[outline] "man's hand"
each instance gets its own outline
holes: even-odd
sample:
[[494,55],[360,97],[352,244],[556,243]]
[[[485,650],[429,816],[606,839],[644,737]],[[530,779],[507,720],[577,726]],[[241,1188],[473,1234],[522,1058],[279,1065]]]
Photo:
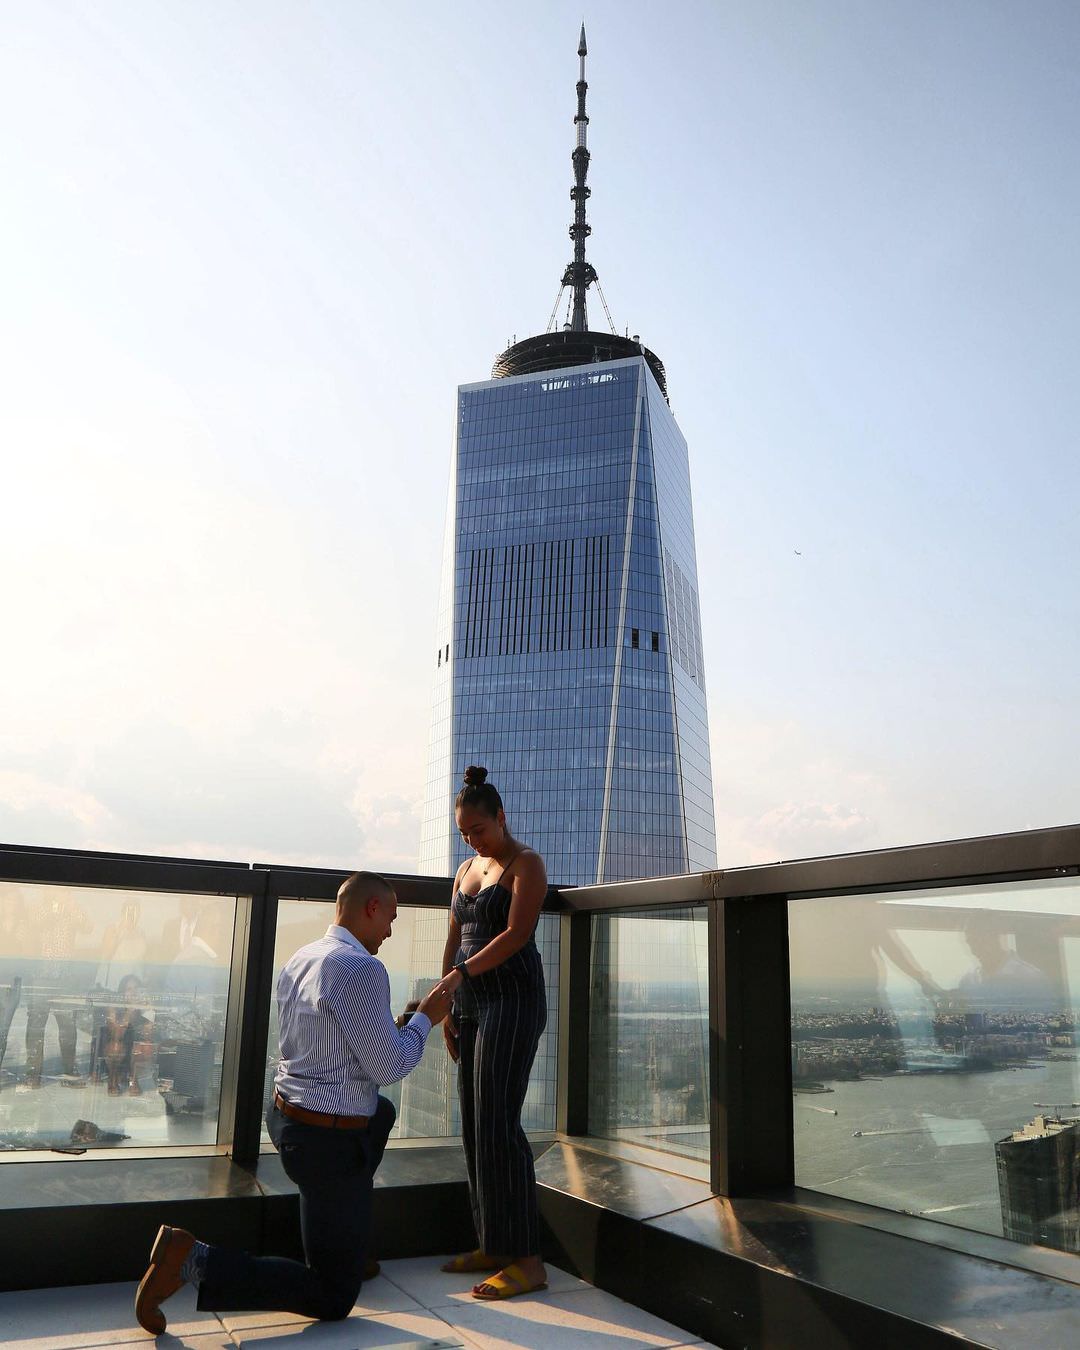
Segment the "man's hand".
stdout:
[[458,1042],[458,1027],[454,1017],[447,1015],[443,1027],[444,1039],[449,1055],[455,1063],[459,1061],[460,1054]]
[[408,1022],[412,1013],[418,1010],[420,1006],[419,1001],[415,1000],[410,1000],[405,1006],[404,1012],[396,1018],[396,1025],[401,1030]]
[[452,993],[440,984],[435,986],[419,1004],[417,1010],[428,1017],[433,1026],[443,1021],[448,1015],[452,1001]]

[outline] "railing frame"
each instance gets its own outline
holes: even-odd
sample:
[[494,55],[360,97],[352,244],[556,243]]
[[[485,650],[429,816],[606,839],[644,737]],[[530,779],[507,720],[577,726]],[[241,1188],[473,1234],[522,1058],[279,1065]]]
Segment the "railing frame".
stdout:
[[[790,1188],[794,1182],[794,1124],[791,1069],[791,1031],[787,904],[826,896],[865,895],[1080,875],[1080,827],[1076,825],[687,875],[560,890],[559,901],[573,917],[706,905],[708,910],[708,980],[711,1190],[731,1198]],[[587,1046],[588,1010],[578,1007],[573,1018]],[[573,1119],[588,1124],[587,1100]],[[589,981],[586,977],[576,997],[589,1000]]]
[[[1080,875],[1080,825],[632,882],[553,890],[544,910],[560,914],[560,993],[557,1110],[557,1134],[567,1138],[588,1137],[590,970],[594,916],[704,905],[708,914],[708,1010],[710,1089],[711,1184],[715,1194],[734,1197],[790,1187],[794,1179],[794,1135],[791,1084],[788,905],[826,896],[869,894]],[[273,990],[273,960],[279,900],[332,901],[346,871],[0,846],[0,881],[235,896],[238,900],[225,1061],[236,1066],[223,1087],[218,1140],[241,1166],[253,1168],[260,1152],[266,1044]],[[448,878],[392,876],[399,904],[447,908],[452,884]]]

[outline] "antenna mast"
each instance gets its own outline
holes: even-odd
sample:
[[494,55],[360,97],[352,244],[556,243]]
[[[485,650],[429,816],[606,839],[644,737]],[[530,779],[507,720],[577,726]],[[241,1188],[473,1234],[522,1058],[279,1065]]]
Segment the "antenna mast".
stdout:
[[574,244],[574,260],[567,266],[561,285],[571,287],[573,292],[572,311],[569,329],[576,332],[588,331],[586,293],[590,284],[598,279],[595,270],[585,259],[585,242],[592,231],[586,220],[586,203],[591,193],[586,181],[590,158],[587,142],[588,117],[586,113],[586,62],[587,48],[584,22],[581,28],[578,52],[579,58],[579,77],[576,88],[577,96],[577,111],[574,121],[576,129],[576,143],[572,154],[575,182],[570,194],[575,206],[575,216],[569,232]]

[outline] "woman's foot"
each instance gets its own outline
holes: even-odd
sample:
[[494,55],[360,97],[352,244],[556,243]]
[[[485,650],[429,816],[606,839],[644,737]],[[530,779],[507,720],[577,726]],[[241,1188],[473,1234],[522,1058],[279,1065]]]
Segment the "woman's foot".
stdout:
[[473,1297],[482,1300],[494,1301],[541,1290],[547,1287],[546,1271],[540,1256],[522,1257],[502,1267],[491,1279],[480,1282],[472,1290]]
[[478,1249],[456,1256],[444,1263],[440,1268],[444,1273],[455,1273],[490,1272],[499,1270],[503,1262],[500,1258],[491,1256]]

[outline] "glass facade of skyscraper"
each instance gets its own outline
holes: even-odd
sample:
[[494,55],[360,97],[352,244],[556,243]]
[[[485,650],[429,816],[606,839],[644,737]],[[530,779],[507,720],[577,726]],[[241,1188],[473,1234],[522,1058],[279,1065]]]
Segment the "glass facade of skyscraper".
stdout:
[[450,875],[466,854],[451,817],[453,797],[466,764],[484,764],[504,797],[512,829],[545,857],[552,882],[578,884],[678,873],[715,866],[712,790],[687,445],[644,358],[633,358],[461,386],[435,661],[436,688],[420,862],[421,871]]

